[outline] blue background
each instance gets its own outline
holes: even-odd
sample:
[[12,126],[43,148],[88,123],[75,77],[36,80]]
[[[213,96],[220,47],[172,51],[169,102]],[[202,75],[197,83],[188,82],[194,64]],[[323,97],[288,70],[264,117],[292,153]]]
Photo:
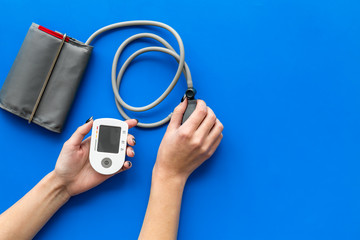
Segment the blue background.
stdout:
[[[320,0],[287,1],[281,0],[226,1],[167,1],[163,0],[145,1],[23,1],[2,0],[0,10],[1,47],[0,84],[4,81],[32,21],[84,41],[96,30],[106,25],[120,21],[146,19],[165,22],[177,30],[184,41],[186,57],[200,98],[205,100],[225,126],[223,140],[215,155],[202,166],[190,177],[184,193],[178,239],[360,239],[360,137],[360,32],[360,2],[353,0],[330,1]],[[53,169],[63,143],[68,139],[75,129],[91,116],[121,118],[114,103],[110,80],[111,62],[117,48],[130,34],[147,31],[161,34],[177,48],[175,40],[165,31],[151,28],[127,29],[110,32],[92,43],[95,48],[63,133],[55,134],[23,120],[4,111],[0,111],[1,138],[0,197],[0,212],[4,211],[28,191],[45,175]],[[136,153],[131,170],[116,176],[99,186],[70,200],[37,235],[36,239],[136,239],[140,230],[148,199],[152,167],[155,161],[157,149],[165,130],[165,126],[154,130],[131,129],[137,140]],[[127,71],[120,92],[130,105],[142,106],[155,100],[168,85],[176,70],[176,61],[162,53],[148,53],[138,58]],[[178,103],[186,87],[183,77],[166,101],[150,112],[130,115],[147,122],[165,117]],[[137,48],[154,44],[150,40],[135,43],[124,53],[128,56]]]

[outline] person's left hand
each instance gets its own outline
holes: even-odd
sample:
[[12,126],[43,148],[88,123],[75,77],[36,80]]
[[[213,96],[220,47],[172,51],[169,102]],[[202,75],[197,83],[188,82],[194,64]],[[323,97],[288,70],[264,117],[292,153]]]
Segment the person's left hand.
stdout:
[[[92,128],[93,122],[92,120],[78,128],[68,141],[65,142],[59,156],[54,170],[54,174],[64,187],[69,195],[72,196],[82,193],[98,185],[114,175],[104,175],[100,174],[93,169],[90,164],[89,159],[90,137],[83,141],[84,137],[89,133]],[[134,157],[135,153],[132,147],[130,147],[135,145],[135,138],[129,133],[127,141],[128,145],[127,150],[127,157]],[[131,161],[126,161],[122,169],[120,169],[117,173],[124,171],[132,167]],[[132,119],[125,122],[129,125],[129,129],[136,126],[138,120]]]

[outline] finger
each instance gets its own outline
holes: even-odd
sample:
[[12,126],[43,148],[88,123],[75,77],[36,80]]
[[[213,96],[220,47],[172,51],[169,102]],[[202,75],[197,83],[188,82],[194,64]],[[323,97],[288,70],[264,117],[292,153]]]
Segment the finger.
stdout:
[[222,138],[223,138],[223,134],[220,134],[216,140],[215,141],[210,148],[209,153],[209,157],[211,157],[214,153],[218,147],[221,142]]
[[135,155],[135,153],[132,147],[128,146],[126,152],[127,150],[127,156],[130,157],[134,157]]
[[211,108],[207,107],[207,114],[204,120],[199,127],[198,131],[201,136],[206,137],[207,137],[209,133],[214,126],[215,124],[217,119],[215,114]]
[[215,145],[218,140],[218,139],[221,135],[221,139],[222,137],[223,125],[217,118],[216,123],[210,132],[207,138],[206,139],[205,145],[210,149],[211,148]]
[[109,177],[113,176],[119,173],[127,170],[131,168],[132,166],[132,165],[131,161],[125,161],[123,167],[118,171],[112,175],[108,176]]
[[128,134],[127,141],[128,145],[133,146],[137,145],[136,144],[136,141],[134,136],[130,134]]
[[90,120],[90,121],[79,127],[78,128],[73,134],[68,141],[71,144],[75,146],[80,146],[80,145],[84,138],[90,131],[93,125],[93,120]]
[[134,127],[138,124],[139,121],[136,119],[131,119],[124,121],[128,124],[128,128],[130,129]]
[[219,119],[216,119],[216,123],[215,124],[211,130],[209,134],[207,139],[208,139],[212,142],[221,134],[224,128],[223,124],[221,123]]
[[132,162],[130,161],[125,161],[124,165],[123,166],[120,171],[124,171],[130,169],[132,166]]
[[183,125],[184,127],[189,128],[189,131],[196,131],[200,125],[207,115],[207,108],[206,103],[202,100],[197,100],[197,105],[194,111]]
[[174,110],[172,115],[171,118],[168,128],[178,129],[181,125],[182,120],[184,113],[186,109],[187,103],[187,99],[186,99],[178,105]]

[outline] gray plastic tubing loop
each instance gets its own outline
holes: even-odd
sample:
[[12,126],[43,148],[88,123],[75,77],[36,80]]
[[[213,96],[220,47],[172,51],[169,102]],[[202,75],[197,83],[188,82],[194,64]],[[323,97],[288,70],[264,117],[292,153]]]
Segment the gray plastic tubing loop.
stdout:
[[[111,78],[112,88],[114,93],[116,105],[120,113],[124,119],[131,119],[125,112],[123,108],[136,112],[141,112],[149,110],[161,103],[169,94],[173,90],[181,75],[183,73],[187,82],[188,89],[193,87],[193,85],[190,70],[185,61],[185,54],[183,42],[179,34],[171,27],[161,22],[144,20],[139,20],[135,21],[129,21],[112,24],[104,27],[98,30],[89,37],[85,44],[89,45],[98,36],[103,33],[116,28],[139,26],[153,26],[162,28],[168,30],[176,38],[179,48],[179,55],[170,44],[158,35],[150,33],[141,33],[131,36],[122,43],[117,50],[113,60],[111,74]],[[167,88],[154,102],[142,107],[135,107],[128,104],[122,99],[119,93],[120,84],[123,76],[127,68],[136,57],[144,53],[153,51],[160,52],[173,56],[178,63],[178,67],[175,75],[169,86]],[[116,75],[116,71],[119,59],[122,53],[127,46],[134,41],[142,38],[150,38],[155,40],[162,44],[165,47],[146,47],[138,50],[128,57],[121,67],[117,76]],[[145,123],[139,122],[137,126],[145,128],[152,128],[160,126],[167,123],[170,119],[172,114],[171,112],[167,117],[157,122],[151,123]]]

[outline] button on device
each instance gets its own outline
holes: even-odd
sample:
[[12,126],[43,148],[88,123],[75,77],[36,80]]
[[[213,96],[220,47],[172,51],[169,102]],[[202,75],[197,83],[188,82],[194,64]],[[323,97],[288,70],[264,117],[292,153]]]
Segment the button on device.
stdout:
[[101,165],[105,168],[109,168],[112,164],[112,160],[109,158],[105,158],[101,161]]

